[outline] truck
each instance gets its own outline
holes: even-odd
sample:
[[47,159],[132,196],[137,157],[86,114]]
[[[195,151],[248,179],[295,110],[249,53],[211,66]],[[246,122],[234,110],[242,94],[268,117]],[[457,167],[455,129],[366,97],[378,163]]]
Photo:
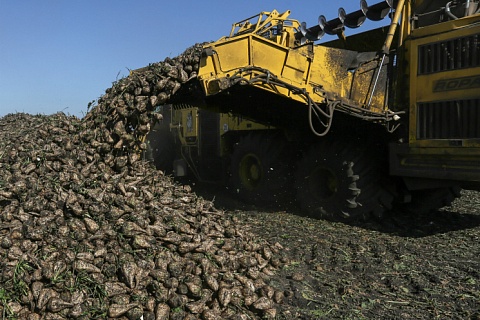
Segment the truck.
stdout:
[[[319,218],[343,221],[380,218],[394,207],[421,213],[448,205],[459,195],[461,189],[480,189],[480,6],[478,0],[385,0],[372,5],[362,0],[358,10],[348,13],[341,7],[336,18],[328,20],[323,14],[314,25],[289,18],[291,12],[264,12],[233,24],[230,34],[203,47],[197,75],[178,90],[168,104],[158,107],[164,119],[156,124],[148,135],[151,157],[158,168],[177,176],[193,175],[198,180],[224,184],[244,201],[259,205],[279,204],[293,199],[305,213]],[[389,20],[385,25],[346,36],[345,28],[358,28],[366,21]]]

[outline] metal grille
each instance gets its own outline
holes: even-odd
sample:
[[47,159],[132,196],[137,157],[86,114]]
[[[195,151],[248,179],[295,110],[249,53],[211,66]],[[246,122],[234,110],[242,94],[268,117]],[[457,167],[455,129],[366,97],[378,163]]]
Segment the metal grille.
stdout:
[[480,126],[477,124],[480,123],[480,99],[473,99],[469,100],[462,100],[441,102],[423,103],[418,105],[417,139],[467,139],[480,138]]
[[458,38],[447,41],[434,43],[423,45],[419,47],[418,72],[419,75],[451,70],[465,68],[480,67],[480,34],[477,34],[466,37]]

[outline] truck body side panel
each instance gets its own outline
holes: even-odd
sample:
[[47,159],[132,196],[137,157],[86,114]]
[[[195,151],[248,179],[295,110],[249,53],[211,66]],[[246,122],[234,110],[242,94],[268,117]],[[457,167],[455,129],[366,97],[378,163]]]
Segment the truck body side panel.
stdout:
[[392,144],[390,148],[390,173],[398,176],[455,180],[460,181],[480,181],[480,21],[480,14],[472,16],[415,29],[405,43],[409,70],[409,119],[408,144]]

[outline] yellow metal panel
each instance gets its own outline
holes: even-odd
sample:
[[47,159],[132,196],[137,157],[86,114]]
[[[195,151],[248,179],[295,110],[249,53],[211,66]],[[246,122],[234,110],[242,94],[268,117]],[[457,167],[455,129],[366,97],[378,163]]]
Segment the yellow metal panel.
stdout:
[[341,72],[338,67],[338,63],[331,57],[336,55],[336,53],[340,53],[341,50],[319,46],[314,47],[314,53],[315,57],[311,67],[310,82],[321,85],[326,92],[338,92],[340,97],[346,97],[347,93],[346,88],[351,80],[350,79],[345,66],[344,72]]
[[240,116],[234,116],[223,112],[220,116],[220,136],[230,131],[253,130],[269,129],[273,127],[263,125],[244,118]]
[[249,65],[249,37],[243,37],[230,41],[216,44],[215,51],[219,54],[215,55],[219,58],[219,66],[221,72],[226,73],[237,68],[243,67]]
[[463,99],[476,98],[480,96],[479,92],[480,88],[480,67],[478,68],[462,69],[436,73],[429,75],[421,75],[417,77],[416,84],[416,98],[417,102],[434,101],[439,101],[452,100],[459,97]]
[[474,88],[458,90],[435,90],[435,86],[437,86],[439,81],[451,81],[466,77],[472,78],[480,74],[480,67],[470,68],[456,69],[419,75],[419,47],[430,44],[443,42],[480,33],[480,24],[467,25],[476,22],[480,22],[480,14],[469,17],[421,28],[411,32],[415,39],[406,42],[407,50],[410,54],[409,58],[410,76],[409,82],[410,94],[410,113],[409,140],[411,144],[416,145],[442,146],[442,142],[437,140],[417,141],[417,117],[418,112],[417,103],[428,102],[469,99],[480,97],[479,88]]
[[[461,142],[461,147],[470,148],[476,148],[478,149],[473,149],[471,150],[476,150],[477,153],[480,157],[480,152],[478,148],[480,148],[480,139],[455,139],[455,141],[457,141]],[[449,148],[454,151],[453,152],[453,153],[458,152],[459,148],[460,147],[452,147],[451,144],[451,140],[447,140],[443,139],[445,140],[435,140],[435,148]],[[415,143],[415,147],[421,148],[425,148],[432,147],[432,141],[430,140],[419,140]],[[480,166],[480,161],[479,164]]]
[[[369,62],[356,69],[356,73],[348,71],[349,64],[355,59],[357,52],[320,46],[315,46],[315,57],[311,67],[310,83],[321,85],[323,90],[328,93],[330,99],[339,99],[345,101],[353,101],[356,105],[361,106],[366,105],[369,99],[369,95],[373,88],[373,81],[375,77],[378,64],[377,62]],[[372,111],[381,112],[385,111],[385,94],[384,89],[387,81],[386,74],[387,66],[383,66],[382,73],[368,109]]]
[[210,57],[206,57],[201,60],[201,67],[199,68],[199,72],[198,77],[202,79],[202,78],[206,78],[214,76],[216,73],[215,62],[218,58],[215,56],[208,56]]
[[186,137],[194,137],[198,136],[198,109],[196,108],[188,108],[190,109],[182,110],[182,115],[183,131],[183,135]]
[[276,75],[280,75],[282,70],[283,65],[287,54],[287,49],[279,46],[272,42],[262,38],[253,35],[252,39],[251,50],[252,55],[251,59],[252,65],[267,69],[271,72]]
[[291,79],[297,83],[302,84],[306,82],[308,74],[306,72],[308,69],[308,63],[306,54],[300,51],[294,50],[290,50],[287,57],[286,62],[283,69],[282,75],[283,77]]
[[446,33],[452,30],[462,29],[466,27],[470,27],[480,22],[480,14],[476,14],[470,16],[455,20],[451,20],[446,22],[436,24],[429,26],[416,29],[411,31],[411,37],[416,38],[421,38],[431,36],[437,34],[441,36]]
[[[376,67],[376,62],[361,67],[355,76],[347,69],[357,56],[357,52],[326,47],[320,45],[315,47],[312,42],[302,46],[291,48],[283,46],[256,34],[247,34],[236,37],[222,39],[210,45],[211,49],[211,55],[202,59],[199,77],[207,95],[212,95],[228,88],[232,83],[229,78],[235,75],[243,78],[247,81],[253,79],[252,85],[290,98],[305,104],[305,95],[293,94],[291,90],[283,86],[273,86],[268,81],[268,73],[282,81],[304,91],[317,103],[325,103],[325,98],[332,100],[341,100],[350,106],[365,107],[372,91],[372,81]],[[369,111],[384,113],[385,91],[377,88],[368,107]],[[384,84],[378,87],[385,88],[386,78],[382,76],[379,81]],[[256,75],[262,75],[262,81],[257,81]],[[259,69],[247,67],[258,67]]]
[[479,148],[466,148],[450,147],[432,148],[431,146],[425,147],[413,147],[406,145],[394,145],[390,150],[390,173],[394,175],[440,179],[471,181],[480,181],[480,169],[478,161],[479,155]]
[[232,144],[227,133],[233,131],[246,131],[259,130],[276,129],[271,126],[266,126],[252,121],[244,118],[240,116],[235,116],[231,114],[221,113],[219,121],[219,136],[221,137],[220,142],[220,156],[230,155],[232,151],[231,148]]

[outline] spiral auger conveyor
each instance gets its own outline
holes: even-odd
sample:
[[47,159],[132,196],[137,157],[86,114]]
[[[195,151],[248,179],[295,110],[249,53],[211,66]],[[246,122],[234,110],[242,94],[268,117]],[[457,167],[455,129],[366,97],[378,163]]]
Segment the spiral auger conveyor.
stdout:
[[325,34],[342,36],[345,27],[352,28],[357,28],[362,25],[365,21],[367,19],[374,21],[379,21],[385,18],[388,14],[395,6],[395,0],[386,0],[369,6],[366,0],[360,0],[360,9],[347,14],[344,8],[339,8],[338,13],[338,17],[330,20],[328,20],[324,15],[320,15],[318,19],[318,23],[314,26],[307,28],[307,23],[301,22],[300,31],[302,39],[302,43],[306,42],[306,40],[313,41],[320,40]]

